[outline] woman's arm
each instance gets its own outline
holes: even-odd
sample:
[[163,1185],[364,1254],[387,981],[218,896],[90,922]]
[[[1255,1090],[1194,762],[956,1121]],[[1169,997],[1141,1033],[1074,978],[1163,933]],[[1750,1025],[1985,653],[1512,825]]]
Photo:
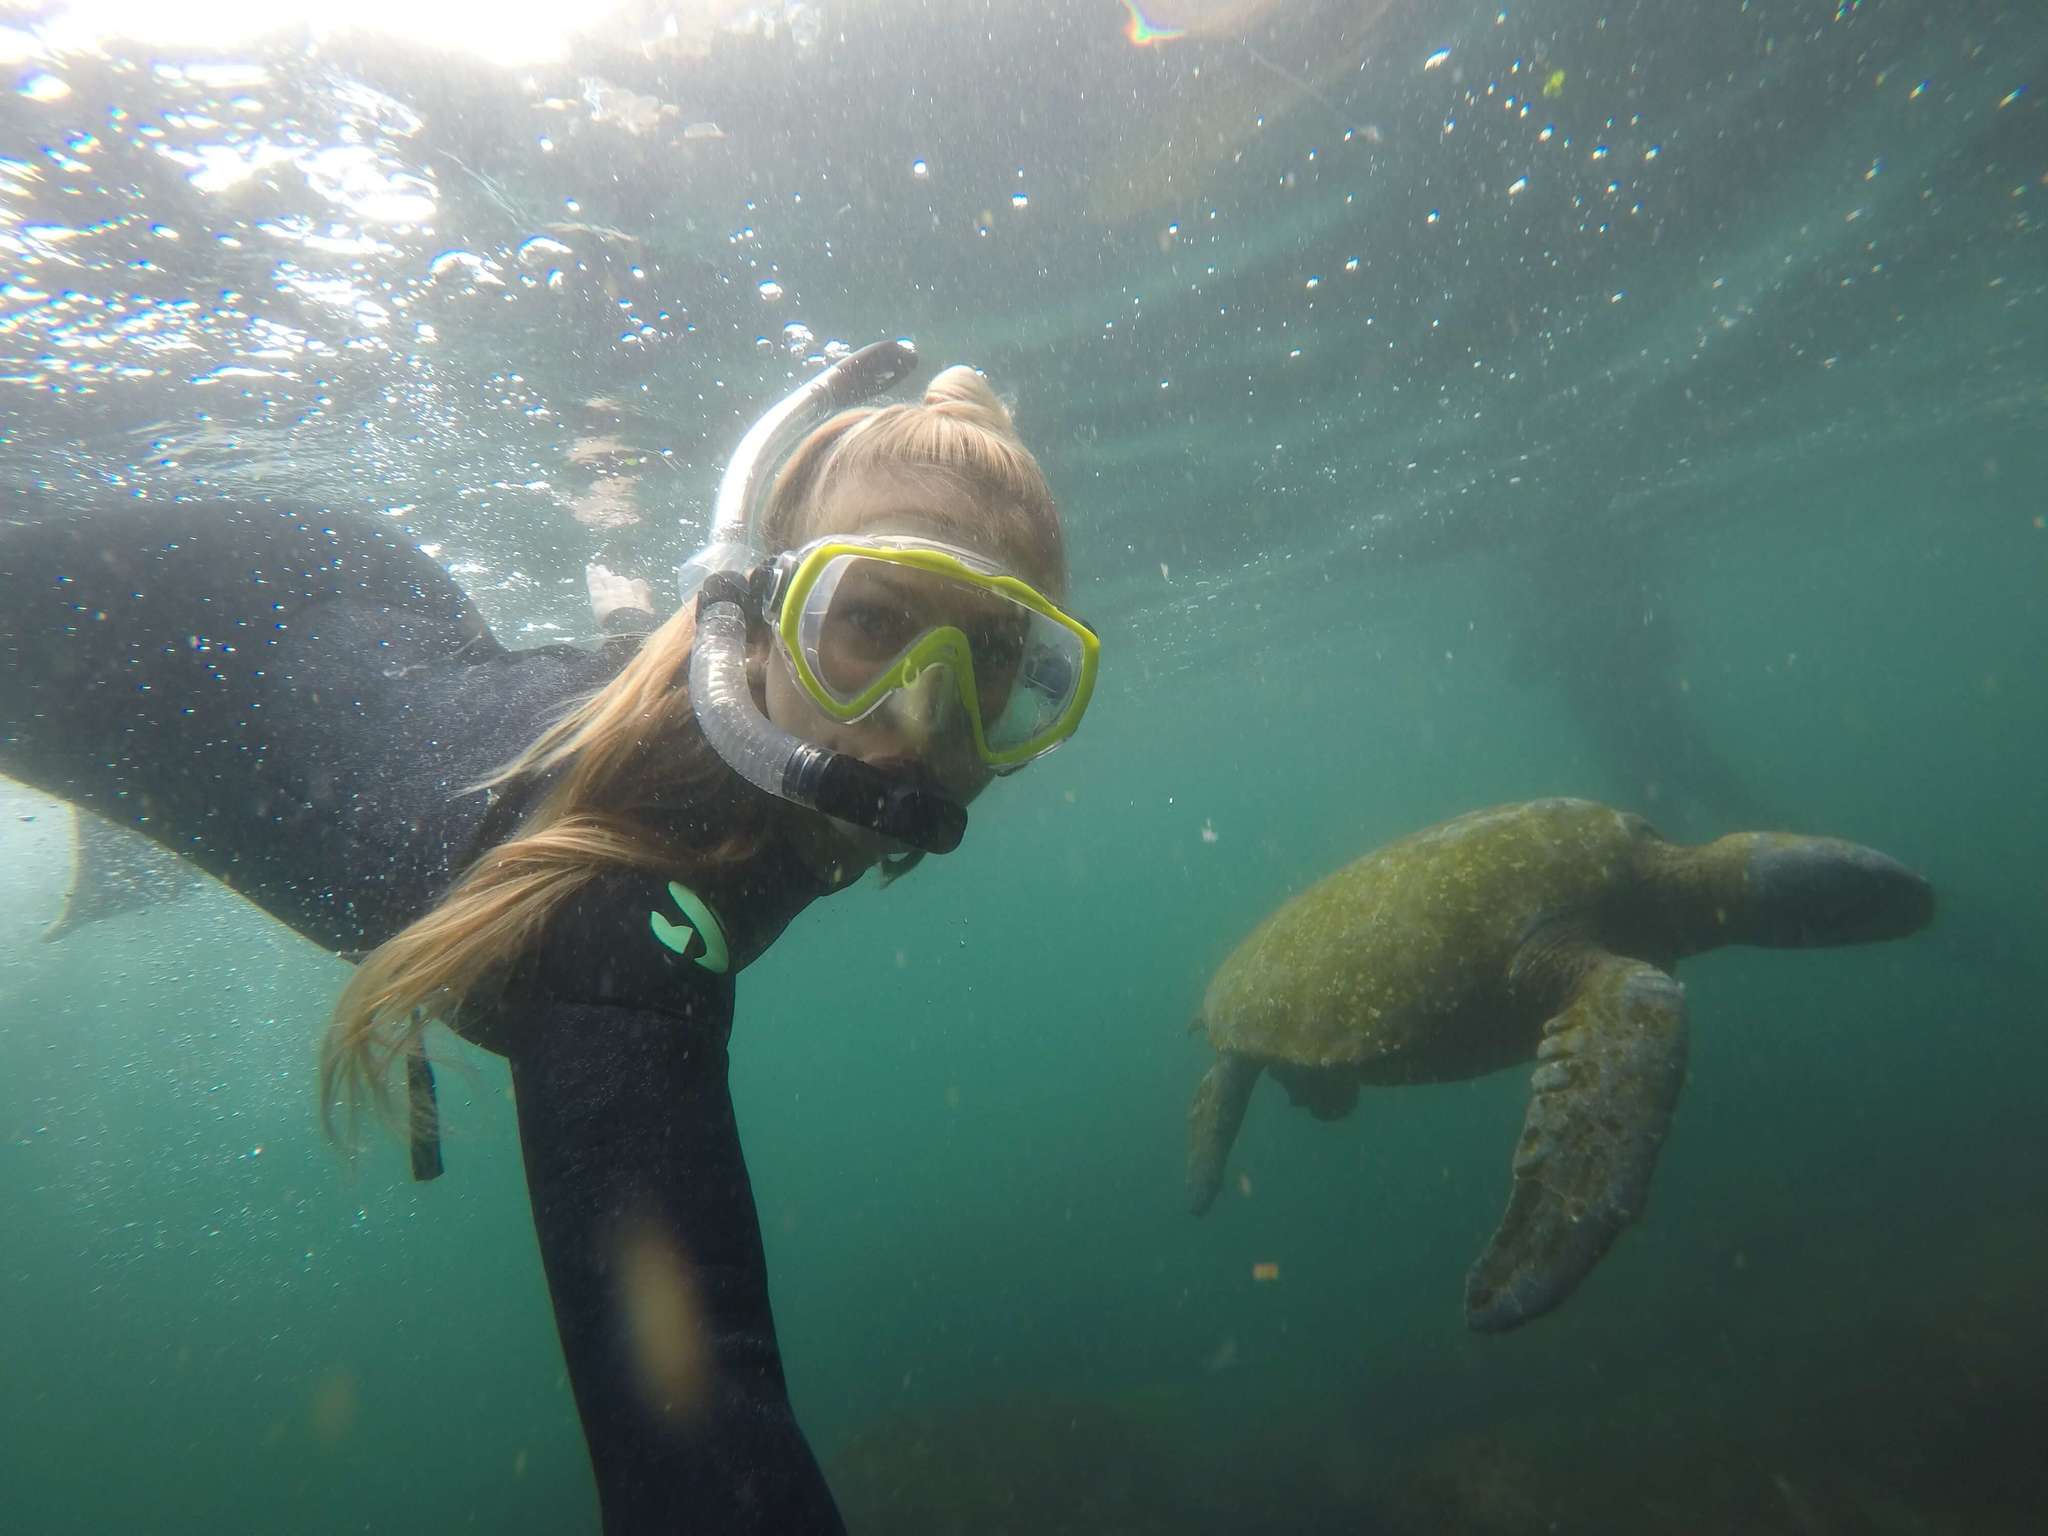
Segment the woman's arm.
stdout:
[[530,1199],[565,1358],[594,1467],[607,1536],[687,1532],[800,1536],[844,1530],[830,1493],[793,1416],[774,1332],[761,1236],[726,1080],[732,984],[701,975],[659,1013],[609,1005],[553,1003],[521,1026],[522,1043],[510,1053]]
[[[370,948],[429,906],[486,830],[484,797],[466,788],[525,745],[565,701],[604,682],[617,660],[565,650],[503,652],[446,573],[392,529],[363,518],[222,505],[120,508],[50,519],[18,504],[0,507],[0,769],[148,833],[330,949]],[[609,1532],[839,1532],[839,1517],[790,1411],[768,1304],[761,1239],[725,1081],[732,984],[656,940],[647,923],[664,882],[620,874],[594,883],[555,927],[521,1007],[499,1006],[486,1044],[511,1056],[533,1209],[570,1375],[591,1448]]]
[[329,950],[368,950],[426,909],[488,833],[486,796],[469,788],[527,744],[567,701],[607,680],[618,658],[557,648],[510,653],[501,649],[459,587],[394,525],[356,515],[228,504],[126,504],[58,514],[36,504],[0,501],[0,770],[151,836]]

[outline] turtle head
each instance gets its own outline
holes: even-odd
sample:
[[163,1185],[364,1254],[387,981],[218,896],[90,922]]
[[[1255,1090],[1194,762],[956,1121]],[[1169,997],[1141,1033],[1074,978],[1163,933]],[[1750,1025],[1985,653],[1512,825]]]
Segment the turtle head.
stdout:
[[1774,947],[1815,947],[1852,944],[1905,937],[1927,926],[1935,912],[1933,887],[1917,873],[1877,850],[1840,840],[1779,834],[1739,834],[1720,843],[1748,843],[1742,858],[1743,913],[1734,915],[1735,941]]

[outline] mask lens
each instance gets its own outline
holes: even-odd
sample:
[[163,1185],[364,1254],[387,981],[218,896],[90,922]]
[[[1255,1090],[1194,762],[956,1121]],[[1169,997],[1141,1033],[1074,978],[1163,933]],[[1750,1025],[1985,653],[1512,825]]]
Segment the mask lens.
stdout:
[[838,557],[821,574],[806,603],[799,630],[806,658],[819,681],[838,702],[849,705],[887,674],[931,625],[922,617],[916,572],[900,571],[884,562],[854,557]]
[[[804,661],[819,685],[842,708],[871,708],[889,688],[902,685],[910,658],[919,669],[940,660],[957,665],[959,641],[964,641],[973,694],[990,750],[1002,752],[1027,747],[1061,721],[1083,674],[1081,638],[1064,625],[997,591],[957,576],[872,556],[833,555],[806,593],[796,629]],[[944,630],[959,637],[948,645]]]
[[1053,730],[1065,714],[1079,684],[1083,661],[1079,639],[1064,627],[1034,614],[1017,661],[1014,682],[1000,712],[984,712],[985,732],[992,750],[1005,751],[1031,745]]

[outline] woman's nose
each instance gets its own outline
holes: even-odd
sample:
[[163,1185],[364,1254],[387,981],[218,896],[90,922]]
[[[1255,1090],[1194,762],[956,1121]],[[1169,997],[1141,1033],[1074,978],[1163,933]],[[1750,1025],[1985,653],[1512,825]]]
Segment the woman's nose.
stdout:
[[908,748],[923,755],[960,725],[962,715],[950,667],[942,664],[927,667],[916,680],[892,693],[883,715]]

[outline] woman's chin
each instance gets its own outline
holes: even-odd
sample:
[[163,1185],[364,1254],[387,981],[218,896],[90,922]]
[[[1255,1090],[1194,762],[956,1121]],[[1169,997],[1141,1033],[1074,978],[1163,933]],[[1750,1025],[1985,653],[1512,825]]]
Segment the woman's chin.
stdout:
[[908,850],[904,844],[875,830],[836,818],[830,818],[835,837],[849,859],[866,865],[875,863],[885,856],[892,856]]
[[893,860],[921,852],[917,846],[868,828],[834,818],[829,819],[836,846],[836,859],[850,874],[859,872],[887,860]]

